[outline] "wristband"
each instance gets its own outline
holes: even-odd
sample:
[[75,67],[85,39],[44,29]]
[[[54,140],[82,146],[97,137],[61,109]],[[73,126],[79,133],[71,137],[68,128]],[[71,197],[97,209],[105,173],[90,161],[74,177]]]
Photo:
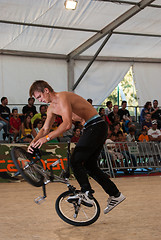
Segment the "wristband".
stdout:
[[47,141],[50,141],[50,138],[47,134],[46,137]]

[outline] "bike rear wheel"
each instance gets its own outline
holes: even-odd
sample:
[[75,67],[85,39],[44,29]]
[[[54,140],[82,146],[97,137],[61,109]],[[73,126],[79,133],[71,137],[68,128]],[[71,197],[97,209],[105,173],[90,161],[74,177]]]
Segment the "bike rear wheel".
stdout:
[[[69,196],[73,196],[74,195],[73,192],[69,191],[66,191],[59,196],[56,201],[55,206],[57,213],[62,220],[69,224],[76,226],[85,226],[89,225],[93,223],[99,218],[100,212],[100,207],[96,199],[94,197],[94,204],[92,207],[88,207],[82,204],[81,203],[80,208],[78,212],[77,217],[75,217],[75,208],[73,203],[69,203],[67,200]],[[77,190],[76,193],[77,193],[81,192]]]
[[[30,154],[23,149],[19,147],[13,147],[11,150],[11,156],[14,163],[18,171],[27,182],[34,186],[38,187],[42,186],[44,182],[44,178],[37,170],[37,168],[41,166],[36,163],[34,163],[34,160]],[[33,161],[33,164],[30,163],[32,163]]]

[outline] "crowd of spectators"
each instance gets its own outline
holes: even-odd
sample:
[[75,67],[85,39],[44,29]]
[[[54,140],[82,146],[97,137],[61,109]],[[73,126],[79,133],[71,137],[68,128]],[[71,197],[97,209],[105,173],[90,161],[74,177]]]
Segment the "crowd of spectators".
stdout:
[[[121,140],[122,141],[132,142],[137,141],[154,141],[161,142],[161,109],[158,108],[158,101],[154,99],[153,104],[149,101],[145,103],[144,107],[141,112],[140,119],[141,132],[138,133],[136,127],[135,122],[133,122],[129,112],[127,108],[127,102],[122,100],[121,108],[117,105],[113,105],[111,101],[107,101],[105,109],[104,107],[99,108],[98,113],[104,120],[108,125],[108,139],[115,139],[116,142]],[[28,104],[22,108],[22,113],[18,113],[18,108],[14,107],[11,111],[8,105],[8,101],[7,97],[2,97],[0,107],[0,130],[4,129],[3,134],[3,140],[15,142],[21,142],[30,143],[35,136],[37,135],[44,123],[47,117],[47,108],[48,106],[44,104],[40,105],[39,111],[38,113],[34,104],[35,100],[33,97],[28,99]],[[71,141],[76,143],[79,139],[83,130],[83,125],[79,122],[74,122],[73,120],[72,128],[53,141],[64,142]],[[61,116],[56,116],[55,123],[54,121],[51,130],[54,131],[62,122]],[[86,99],[91,105],[92,103],[92,99]]]

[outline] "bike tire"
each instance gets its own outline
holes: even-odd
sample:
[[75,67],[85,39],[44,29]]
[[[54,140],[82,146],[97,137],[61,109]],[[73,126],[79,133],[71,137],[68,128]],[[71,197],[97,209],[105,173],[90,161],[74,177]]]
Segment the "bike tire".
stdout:
[[[35,163],[32,165],[28,165],[30,164],[28,163],[33,161],[31,154],[30,154],[20,147],[13,147],[11,150],[11,157],[18,171],[27,182],[36,187],[38,187],[42,186],[44,182],[44,178],[40,173],[36,171],[35,166],[39,164]],[[29,167],[26,167],[27,166]]]
[[[76,219],[74,219],[74,214],[75,210],[73,204],[68,202],[67,203],[67,198],[72,195],[74,195],[72,191],[65,191],[67,192],[63,192],[57,199],[55,205],[56,211],[60,218],[67,223],[76,226],[87,226],[94,223],[99,217],[100,215],[100,208],[99,204],[95,198],[93,199],[94,201],[94,206],[92,207],[88,207],[82,204],[81,203],[80,209],[78,215]],[[76,193],[78,193],[81,191],[76,190]]]

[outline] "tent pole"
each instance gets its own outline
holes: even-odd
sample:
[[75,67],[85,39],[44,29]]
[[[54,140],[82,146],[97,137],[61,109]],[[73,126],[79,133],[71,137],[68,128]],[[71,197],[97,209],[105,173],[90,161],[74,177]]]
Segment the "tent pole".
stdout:
[[84,76],[91,66],[97,57],[98,55],[106,44],[107,42],[110,38],[112,34],[112,32],[110,32],[101,45],[97,51],[94,56],[88,64],[87,66],[82,73],[75,84],[74,83],[73,90],[75,90],[75,89],[78,85]]
[[74,60],[73,59],[69,59],[67,62],[67,67],[68,65],[67,71],[68,69],[68,91],[70,92],[74,90],[72,89],[74,84]]

